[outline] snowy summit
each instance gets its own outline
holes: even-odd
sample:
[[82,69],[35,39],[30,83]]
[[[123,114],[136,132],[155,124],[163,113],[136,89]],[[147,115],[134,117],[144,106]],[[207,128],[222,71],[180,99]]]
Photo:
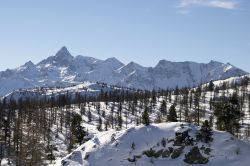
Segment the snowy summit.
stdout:
[[[0,97],[14,90],[22,88],[32,88],[42,86],[67,86],[85,81],[95,81],[107,83],[111,85],[118,85],[126,87],[149,90],[156,89],[162,89],[180,87],[191,87],[214,80],[224,79],[237,76],[241,76],[248,73],[230,64],[224,64],[219,62],[213,61],[206,64],[205,63],[185,62],[174,62],[162,60],[154,67],[144,67],[133,62],[126,64],[124,64],[114,57],[103,60],[93,58],[79,55],[75,57],[70,54],[66,47],[62,47],[54,56],[51,56],[35,65],[30,61],[18,68],[10,70],[10,69],[0,72]],[[18,80],[19,84],[15,84]]]

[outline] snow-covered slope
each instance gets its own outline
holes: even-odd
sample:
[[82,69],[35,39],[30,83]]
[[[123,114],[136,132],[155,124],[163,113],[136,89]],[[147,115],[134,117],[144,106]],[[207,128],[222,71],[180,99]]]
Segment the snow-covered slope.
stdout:
[[112,86],[101,83],[98,83],[86,81],[84,82],[79,84],[63,87],[44,87],[40,88],[40,87],[14,90],[13,92],[9,93],[1,98],[0,99],[6,99],[6,101],[13,100],[19,101],[17,100],[21,98],[23,99],[30,98],[42,99],[44,98],[57,97],[60,95],[65,95],[65,94],[69,95],[73,99],[75,98],[76,94],[78,94],[82,96],[87,96],[91,97],[92,96],[96,97],[98,95],[102,92],[110,92],[116,90],[116,91],[123,90],[127,90],[132,91],[129,89],[121,88],[115,87],[117,86]]
[[[194,146],[198,147],[202,156],[209,160],[205,165],[218,166],[224,165],[233,166],[248,166],[250,162],[250,158],[248,156],[250,152],[250,145],[247,143],[237,139],[230,134],[225,132],[213,131],[213,141],[209,143],[204,143],[196,140],[196,134],[199,129],[199,127],[190,124],[172,123],[163,123],[159,124],[155,124],[148,126],[143,126],[133,127],[126,130],[118,131],[108,131],[99,133],[93,138],[79,147],[70,154],[61,160],[58,160],[56,165],[71,166],[116,166],[118,165],[123,166],[128,165],[149,166],[153,165],[158,166],[163,166],[167,165],[171,166],[184,165],[191,165],[184,162],[187,154]],[[186,137],[186,139],[193,140],[194,144],[183,143],[186,145],[179,146],[178,144],[176,133],[183,133],[187,130],[190,137]],[[162,142],[164,138],[166,142],[165,147]],[[179,153],[174,153],[180,150]]]
[[248,73],[229,64],[224,64],[219,62],[213,61],[206,64],[202,63],[188,62],[173,62],[162,60],[154,67],[144,67],[133,62],[126,64],[126,65],[115,58],[109,58],[105,60],[101,60],[89,57],[79,55],[75,57],[70,54],[66,47],[62,47],[56,54],[55,56],[51,56],[35,65],[31,62],[27,62],[22,66],[12,70],[9,69],[5,71],[0,72],[0,97],[12,91],[21,88],[32,88],[38,86],[67,86],[85,81],[95,81],[102,82],[114,85],[120,85],[134,88],[151,90],[161,88],[173,88],[177,86],[181,87],[188,86],[193,86],[213,80],[225,79],[231,77],[244,75]]

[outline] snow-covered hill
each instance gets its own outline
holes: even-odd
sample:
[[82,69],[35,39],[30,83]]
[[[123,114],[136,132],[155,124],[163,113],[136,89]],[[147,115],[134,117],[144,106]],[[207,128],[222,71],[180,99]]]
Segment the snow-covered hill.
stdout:
[[86,82],[88,81],[79,84],[66,87],[44,87],[40,88],[36,87],[37,88],[22,89],[16,90],[2,97],[8,100],[13,99],[11,100],[16,100],[16,101],[21,98],[23,99],[30,98],[42,99],[44,97],[48,98],[49,97],[55,97],[63,94],[67,94],[72,96],[73,99],[77,92],[78,93],[81,95],[88,96],[94,96],[100,93],[102,89],[104,92],[108,91],[112,91],[110,90],[114,89],[109,86],[105,86],[105,87],[101,84],[94,83],[92,82]]
[[[192,149],[199,149],[198,152],[192,152],[192,158],[189,158],[189,162],[199,163],[200,162],[206,163],[206,165],[217,166],[225,165],[232,166],[248,166],[250,161],[249,155],[250,151],[250,144],[237,139],[227,132],[213,131],[213,141],[209,143],[204,143],[200,141],[196,140],[196,134],[199,130],[199,127],[185,123],[163,123],[159,124],[155,124],[147,126],[142,126],[132,127],[126,130],[118,131],[111,131],[101,132],[89,141],[85,143],[61,160],[58,160],[56,165],[71,166],[116,166],[118,165],[123,166],[128,165],[149,166],[153,165],[158,166],[171,165],[169,166],[188,165],[184,160],[188,158],[187,155]],[[180,136],[185,139],[181,141]],[[184,132],[188,130],[188,134]],[[182,133],[177,136],[177,133]],[[191,139],[191,142],[186,141]],[[163,142],[165,140],[165,145]]]
[[154,67],[144,67],[133,62],[126,64],[124,64],[115,58],[109,58],[105,60],[101,60],[89,57],[79,55],[75,57],[70,54],[66,47],[62,47],[56,54],[55,56],[51,56],[35,65],[30,61],[26,63],[22,66],[11,70],[10,69],[0,72],[0,97],[12,91],[21,88],[46,87],[63,86],[67,86],[85,81],[95,81],[107,83],[113,85],[118,85],[135,88],[151,90],[161,88],[173,88],[177,86],[181,87],[188,86],[195,86],[201,83],[205,83],[211,80],[215,80],[224,79],[235,76],[240,76],[248,73],[229,64],[224,64],[219,62],[213,61],[206,64],[205,63],[185,62],[173,62],[162,60]]
[[31,98],[42,99],[54,97],[55,98],[61,95],[66,95],[66,94],[72,98],[70,99],[75,99],[75,96],[78,95],[88,97],[96,97],[102,93],[108,92],[112,92],[116,91],[116,92],[125,90],[131,92],[136,92],[135,91],[129,88],[113,86],[114,85],[109,85],[102,83],[85,81],[84,82],[77,84],[69,86],[61,87],[40,87],[30,88],[24,89],[26,88],[16,90],[3,96],[4,97],[0,97],[0,99],[5,99],[6,101],[13,100],[19,101],[17,100],[21,98],[24,99]]

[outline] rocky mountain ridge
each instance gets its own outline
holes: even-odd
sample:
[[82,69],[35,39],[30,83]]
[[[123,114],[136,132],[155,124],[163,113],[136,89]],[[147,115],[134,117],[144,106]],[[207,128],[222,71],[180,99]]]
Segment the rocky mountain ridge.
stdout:
[[126,64],[124,64],[114,57],[105,60],[101,60],[94,58],[80,55],[73,57],[66,47],[62,47],[55,55],[43,60],[37,64],[35,64],[30,61],[15,69],[8,69],[5,71],[0,72],[0,96],[6,95],[14,90],[22,88],[45,87],[68,86],[86,81],[96,81],[116,85],[134,88],[150,90],[155,89],[162,89],[180,87],[190,87],[194,86],[214,80],[224,79],[232,77],[244,75],[248,73],[228,63],[226,64],[215,61],[211,61],[208,63],[199,63],[186,61],[184,62],[173,62],[165,60],[160,60],[158,64],[154,67],[145,67],[133,62]]

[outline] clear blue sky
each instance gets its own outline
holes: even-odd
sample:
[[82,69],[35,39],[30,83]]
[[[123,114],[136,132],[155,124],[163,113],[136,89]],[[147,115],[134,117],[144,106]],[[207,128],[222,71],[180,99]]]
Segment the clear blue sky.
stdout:
[[66,46],[73,55],[82,55],[105,59],[109,57],[116,57],[124,63],[134,61],[145,66],[155,66],[159,60],[164,59],[172,61],[185,61],[208,62],[211,60],[215,60],[223,62],[228,62],[249,72],[250,72],[250,0],[39,0],[20,0],[12,1],[6,0],[0,2],[0,70],[17,67],[30,60],[36,63],[43,59],[56,53],[62,46]]

